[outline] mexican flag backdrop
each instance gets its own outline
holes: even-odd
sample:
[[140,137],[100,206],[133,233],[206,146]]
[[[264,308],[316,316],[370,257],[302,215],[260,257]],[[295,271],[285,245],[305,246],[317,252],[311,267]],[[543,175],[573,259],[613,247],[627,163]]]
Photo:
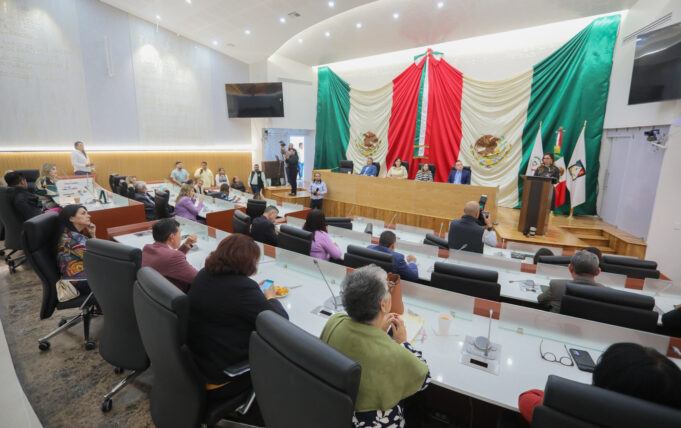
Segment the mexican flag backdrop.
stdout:
[[[397,157],[409,163],[409,176],[414,179],[419,163],[428,162],[436,165],[435,181],[445,182],[457,158],[472,168],[472,185],[499,186],[499,206],[516,207],[523,187],[520,176],[527,170],[534,142],[540,133],[544,153],[554,152],[555,133],[562,127],[562,145],[556,159],[564,158],[566,167],[586,120],[584,142],[588,168],[580,172],[586,179],[585,202],[574,209],[576,214],[595,214],[601,137],[608,92],[613,52],[620,20],[619,14],[596,19],[558,50],[526,72],[506,80],[486,82],[464,75],[445,61],[440,53],[430,51],[416,57],[411,65],[392,81],[380,88],[369,91],[354,89],[326,66],[318,69],[318,91],[315,162],[315,169],[335,169],[343,159],[353,159],[357,173],[369,155],[381,164],[382,177]],[[556,212],[568,213],[570,205],[568,192],[567,202]]]

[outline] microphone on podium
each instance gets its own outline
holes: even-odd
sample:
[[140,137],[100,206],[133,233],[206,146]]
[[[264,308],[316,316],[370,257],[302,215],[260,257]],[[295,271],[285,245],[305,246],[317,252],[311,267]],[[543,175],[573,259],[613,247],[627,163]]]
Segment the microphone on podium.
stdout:
[[331,295],[331,297],[324,302],[323,306],[329,308],[333,308],[334,311],[338,311],[343,309],[342,302],[340,296],[335,296],[328,282],[325,277],[317,259],[313,259],[313,262],[319,271]]

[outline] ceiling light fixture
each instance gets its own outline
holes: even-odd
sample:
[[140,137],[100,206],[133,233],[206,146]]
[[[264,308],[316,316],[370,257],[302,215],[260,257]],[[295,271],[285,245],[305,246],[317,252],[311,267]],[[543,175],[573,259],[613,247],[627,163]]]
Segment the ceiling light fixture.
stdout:
[[330,37],[331,33],[329,31],[325,31],[324,35],[327,37]]
[[335,5],[334,1],[329,1],[328,4],[329,7],[333,8]]
[[161,18],[160,15],[157,14],[156,16],[156,20],[159,20],[160,22]]
[[191,4],[192,2],[192,0],[185,0],[187,4]]
[[281,23],[285,23],[286,22],[286,18],[284,17],[280,17],[279,20]]
[[437,3],[437,7],[439,8],[443,8],[444,4],[444,3],[445,2],[441,1]]
[[250,29],[245,29],[244,32],[245,35],[250,35],[251,33]]
[[398,12],[394,12],[392,16],[393,16],[394,19],[398,19],[400,15],[399,14]]
[[215,46],[219,45],[217,44],[219,43],[215,40],[213,40],[212,44]]
[[303,43],[303,38],[298,38],[298,43]]
[[356,28],[359,29],[363,28],[362,27],[362,23],[361,22],[357,22],[356,24]]

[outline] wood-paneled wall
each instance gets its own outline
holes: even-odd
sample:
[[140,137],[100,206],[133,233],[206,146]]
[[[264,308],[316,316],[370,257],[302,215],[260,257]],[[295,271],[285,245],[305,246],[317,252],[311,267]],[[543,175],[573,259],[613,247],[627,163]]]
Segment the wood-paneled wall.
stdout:
[[[88,152],[91,161],[96,163],[97,182],[102,186],[108,189],[108,178],[110,174],[115,172],[121,175],[135,174],[139,180],[159,180],[168,178],[177,160],[183,161],[185,169],[192,175],[196,168],[200,168],[200,163],[205,160],[212,171],[216,174],[219,167],[224,167],[230,178],[237,175],[245,182],[252,168],[252,152],[122,152]],[[43,163],[55,163],[58,167],[60,175],[73,175],[73,169],[70,158],[70,152],[12,152],[0,154],[0,174],[7,170],[22,169],[40,169]]]

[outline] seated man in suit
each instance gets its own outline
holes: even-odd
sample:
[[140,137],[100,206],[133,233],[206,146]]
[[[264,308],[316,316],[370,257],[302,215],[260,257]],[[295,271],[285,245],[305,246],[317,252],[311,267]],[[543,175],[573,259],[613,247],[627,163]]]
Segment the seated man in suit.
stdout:
[[461,160],[457,160],[454,169],[450,171],[450,173],[447,182],[449,183],[470,185],[471,175],[470,171],[463,168],[463,164]]
[[373,163],[373,158],[369,157],[368,157],[366,161],[367,162],[365,166],[362,169],[359,175],[372,176],[376,176],[378,172],[377,168]]
[[401,278],[412,281],[418,280],[418,268],[416,264],[417,259],[411,254],[407,255],[406,259],[401,253],[395,252],[396,236],[392,231],[386,230],[380,234],[379,245],[369,245],[368,248],[374,250],[380,251],[389,254],[393,255],[393,273],[399,274]]
[[8,196],[19,219],[23,222],[42,213],[42,205],[38,196],[28,190],[27,182],[25,176],[21,173],[12,171],[7,173],[4,178],[11,190]]
[[557,279],[551,280],[548,289],[538,296],[538,302],[542,305],[549,308],[553,312],[560,313],[561,301],[565,293],[567,283],[571,282],[579,284],[604,287],[593,279],[601,272],[598,261],[598,257],[592,252],[582,250],[575,253],[572,257],[568,268],[573,279]]
[[278,242],[277,234],[279,232],[276,230],[274,225],[279,211],[275,206],[270,205],[265,210],[262,216],[258,217],[252,220],[251,235],[254,240],[267,244],[276,246]]
[[146,183],[143,181],[137,181],[135,185],[135,191],[133,199],[144,204],[145,216],[147,221],[156,220],[155,207],[155,203],[152,197],[148,195],[147,190]]
[[464,215],[458,220],[452,220],[450,224],[448,238],[448,245],[450,249],[460,249],[471,252],[483,253],[484,244],[495,248],[497,244],[497,237],[490,220],[488,216],[485,216],[486,227],[480,226],[477,222],[480,208],[478,203],[474,201],[468,201],[464,208]]
[[142,253],[142,267],[148,266],[153,268],[184,292],[188,290],[198,272],[186,259],[185,255],[197,241],[197,235],[189,235],[183,244],[180,224],[172,218],[158,220],[152,227],[152,233],[155,243],[144,245]]

